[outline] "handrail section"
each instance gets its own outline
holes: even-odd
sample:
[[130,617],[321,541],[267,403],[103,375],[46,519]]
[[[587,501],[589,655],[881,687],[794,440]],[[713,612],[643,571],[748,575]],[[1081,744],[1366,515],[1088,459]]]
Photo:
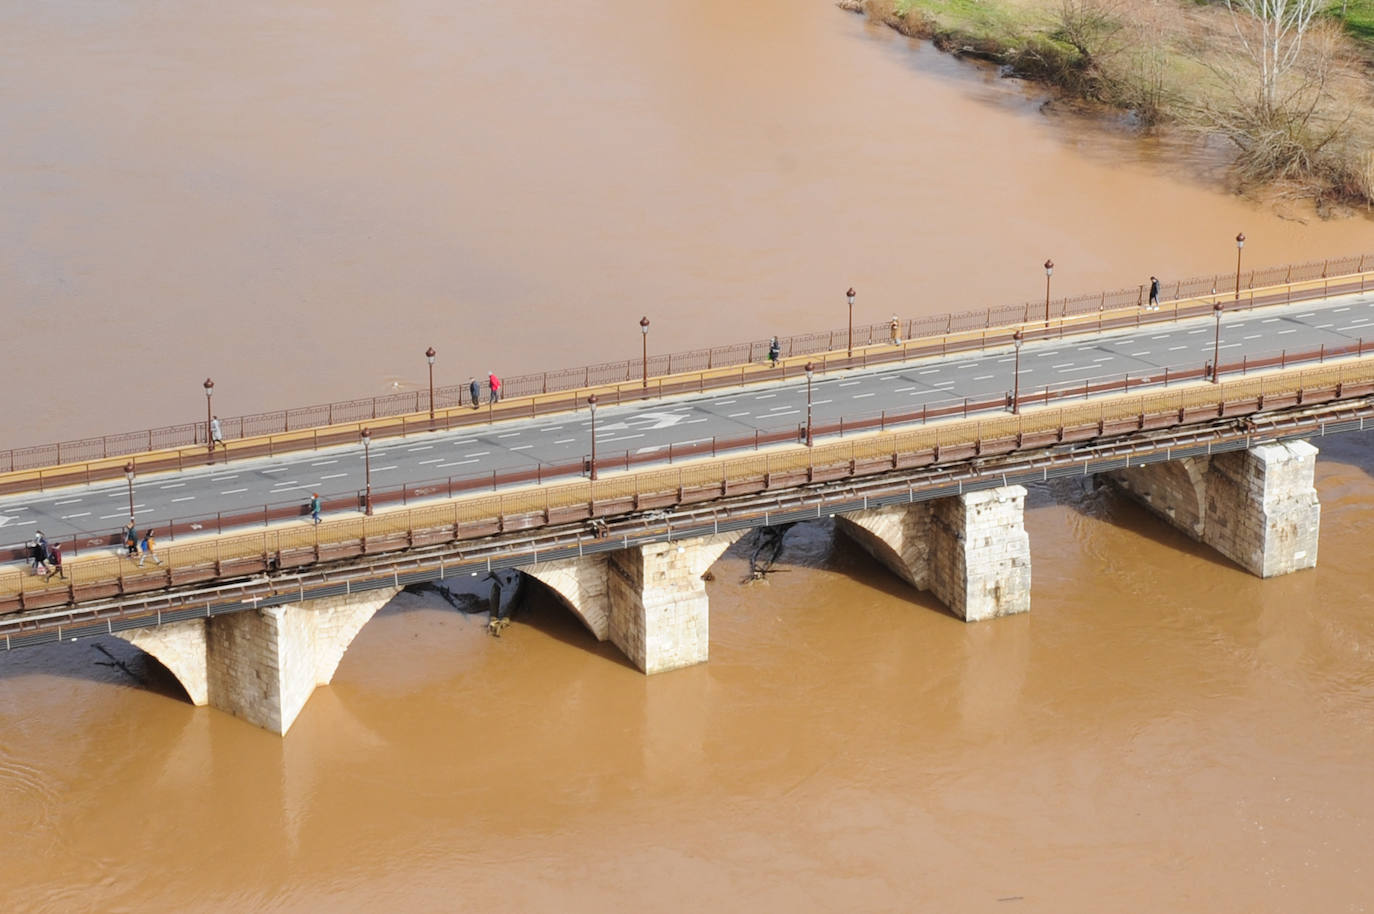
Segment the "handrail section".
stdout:
[[[905,358],[929,354],[932,347],[920,344],[942,338],[948,351],[971,348],[968,342],[995,329],[1024,326],[1026,338],[1176,319],[1191,304],[1231,298],[1248,306],[1286,303],[1367,289],[1374,273],[1365,271],[1366,262],[1374,263],[1374,254],[1354,256],[1253,270],[1244,275],[1218,274],[1167,283],[1163,301],[1175,306],[1158,312],[1143,312],[1145,286],[946,314],[898,321],[895,341],[890,321],[859,326],[852,336],[856,348],[895,344]],[[608,388],[618,397],[652,392],[659,395],[676,392],[676,384],[661,382],[672,376],[698,374],[698,386],[717,376],[732,384],[736,375],[721,370],[767,362],[768,342],[755,340],[711,348],[517,376],[502,382],[503,398],[535,400],[553,394]],[[430,395],[427,389],[221,419],[225,441],[284,435],[341,425],[355,429],[397,416],[412,416],[412,431],[429,425]],[[208,431],[204,420],[168,426],[0,451],[0,473],[11,473],[176,449],[206,448]],[[848,350],[850,335],[843,329],[788,336],[779,340],[783,360]],[[471,423],[475,409],[464,384],[434,388],[433,410],[445,413],[450,426]],[[1135,308],[1135,321],[1107,315]],[[569,396],[555,397],[559,409],[569,409]],[[1260,290],[1286,288],[1286,294],[1259,295]],[[848,358],[846,365],[869,363]],[[833,367],[846,367],[832,357]]]
[[347,556],[484,537],[499,533],[651,508],[663,508],[818,481],[880,473],[1112,435],[1171,427],[1188,423],[1374,393],[1374,357],[1309,368],[1177,388],[925,426],[813,447],[798,446],[744,457],[729,458],[475,496],[400,510],[211,538],[169,546],[161,551],[162,565],[141,567],[115,554],[70,562],[65,579],[49,581],[14,567],[0,570],[0,613],[39,608],[125,594],[153,591],[204,580],[305,565]]

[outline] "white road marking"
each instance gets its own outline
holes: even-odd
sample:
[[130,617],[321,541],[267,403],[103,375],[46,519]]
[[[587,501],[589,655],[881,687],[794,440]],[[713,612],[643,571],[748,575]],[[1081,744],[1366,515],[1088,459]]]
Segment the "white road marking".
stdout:
[[1149,337],[1152,340],[1161,340],[1169,338],[1170,334],[1162,334]]
[[1200,328],[1186,331],[1189,335],[1209,332],[1209,328]]
[[1176,351],[1190,348],[1186,345],[1180,345],[1176,346],[1168,347],[1168,351]]
[[[514,446],[509,449],[515,451],[532,448],[535,445],[529,444],[524,445]],[[699,421],[704,421],[703,419]]]
[[279,467],[281,468],[266,469],[259,472],[265,474],[269,474],[283,472],[287,471],[290,468],[286,467]]
[[247,487],[235,489],[222,491],[218,494],[224,495],[235,494],[239,494],[248,491]]
[[239,474],[231,474],[229,475],[213,475],[209,478],[213,481],[223,481],[237,479]]
[[1050,366],[1051,368],[1056,369],[1071,367],[1074,363],[1061,363]]
[[1095,358],[1092,361],[1095,363],[1099,363],[1113,360],[1117,357],[1113,355],[1114,356],[1107,356]]
[[513,432],[499,434],[494,437],[501,438],[506,438],[520,435],[522,433],[517,431]]
[[1326,323],[1322,324],[1318,324],[1314,325],[1316,329],[1326,329],[1330,328],[1335,325],[1332,323]]
[[438,465],[439,468],[469,464],[477,461],[474,458],[469,460],[464,460],[453,462],[443,463]]
[[800,414],[801,410],[792,410],[787,412],[783,412],[776,414],[776,417],[780,417],[788,415],[793,415]]
[[739,412],[727,414],[726,418],[735,418],[743,416],[748,416],[752,414],[748,411]]
[[372,472],[378,472],[396,469],[398,465],[386,465],[388,466],[376,467],[372,467]]
[[1276,322],[1281,319],[1276,317],[1274,318],[1261,319],[1261,323],[1271,323]]
[[114,514],[101,516],[97,519],[105,520],[106,519],[121,518],[127,516],[127,512],[121,512]]
[[73,519],[88,516],[93,512],[83,512],[74,514],[62,516],[60,519],[65,520]]
[[418,465],[424,465],[436,463],[443,461],[446,458],[441,457],[437,458],[434,458],[417,462]]
[[814,400],[812,405],[819,405],[828,404],[834,401],[830,399],[824,399],[822,400]]
[[554,444],[563,444],[570,443],[576,440],[575,438],[567,438],[563,439],[555,440]]
[[1149,350],[1145,350],[1147,351],[1143,351],[1131,353],[1131,357],[1138,357],[1147,355],[1151,354]]
[[317,461],[308,464],[312,467],[324,466],[334,464],[338,462],[338,458],[333,459]]
[[425,445],[412,447],[405,449],[408,452],[415,452],[433,449],[434,445],[430,444],[431,445]]
[[917,372],[918,375],[922,375],[939,372],[942,369],[936,368],[922,370]]
[[[82,500],[79,498],[55,502],[53,504],[54,507],[77,503]],[[125,494],[123,493],[115,493],[118,494]]]
[[1342,312],[1350,310],[1349,306],[1344,307],[1340,307],[1332,309],[1335,312]]
[[1251,334],[1243,336],[1243,340],[1249,340],[1261,338],[1264,334]]
[[773,412],[781,410],[785,410],[791,408],[791,404],[781,406],[769,408],[769,412]]
[[183,487],[187,484],[184,482],[175,483],[159,486],[158,488],[162,490],[171,489],[181,487]]
[[776,397],[776,394],[770,394],[766,394],[757,396],[752,399],[758,400],[767,399]]
[[337,473],[335,474],[330,474],[322,475],[320,478],[321,481],[330,479],[346,477],[349,474],[345,473]]
[[857,399],[870,397],[875,396],[876,393],[871,392],[858,394],[853,395],[852,399]]
[[482,452],[474,452],[462,455],[464,457],[478,457],[490,455],[490,451],[484,451]]
[[1297,332],[1297,328],[1292,328],[1290,329],[1278,330],[1279,335],[1293,333]]
[[732,405],[738,401],[735,399],[730,399],[728,400],[719,400],[711,401],[713,405],[721,405],[719,406]]
[[175,498],[171,500],[173,503],[193,500],[197,497],[192,495],[193,496],[186,496]]
[[607,443],[645,437],[643,433],[631,435],[606,438],[601,439],[602,443]]
[[844,387],[853,386],[862,383],[862,380],[851,380],[853,381],[841,382],[837,385],[840,387]]
[[1297,315],[1297,317],[1302,318],[1314,316],[1317,312],[1308,312],[1302,313]]
[[914,386],[908,386],[894,389],[894,392],[905,392],[914,390],[918,389]]
[[993,375],[984,375],[982,376],[976,376],[971,380],[978,381],[993,379]]
[[298,484],[299,481],[295,480],[290,480],[292,481],[281,482],[273,484],[272,488],[277,488],[289,486]]

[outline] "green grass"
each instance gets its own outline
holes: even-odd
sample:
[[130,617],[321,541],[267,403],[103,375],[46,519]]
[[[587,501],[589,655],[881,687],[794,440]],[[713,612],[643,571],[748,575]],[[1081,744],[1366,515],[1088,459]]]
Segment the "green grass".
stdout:
[[1025,11],[1015,6],[991,0],[899,0],[896,6],[898,12],[904,14],[914,10],[919,10],[938,23],[942,28],[966,32],[972,35],[1001,39],[1024,36],[1036,30],[1038,23]]
[[[1368,45],[1374,46],[1374,0],[1350,0],[1346,7],[1343,25],[1347,33],[1353,38]],[[1341,20],[1341,2],[1333,2],[1328,13],[1334,18]]]

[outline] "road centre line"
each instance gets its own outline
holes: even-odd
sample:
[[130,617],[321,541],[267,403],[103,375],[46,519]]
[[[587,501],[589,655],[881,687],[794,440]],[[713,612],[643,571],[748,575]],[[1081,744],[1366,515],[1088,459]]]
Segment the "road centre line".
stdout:
[[1129,354],[1133,357],[1137,357],[1149,355],[1151,351],[1147,350],[1145,351],[1136,352]]
[[329,474],[320,476],[320,481],[326,480],[345,477],[350,474],[346,473],[338,473],[334,474]]
[[196,496],[192,495],[190,496],[186,496],[175,498],[170,501],[173,503],[182,502],[196,499]]
[[976,376],[971,380],[976,381],[980,381],[992,379],[995,376],[991,375],[985,375],[981,376]]
[[812,405],[819,405],[828,404],[834,401],[830,399],[825,399],[823,400],[814,400]]
[[1098,363],[1115,360],[1116,356],[1114,355],[1110,355],[1108,356],[1100,357],[1092,359],[1093,363]]
[[223,495],[238,494],[249,491],[247,488],[237,488],[239,489],[234,489],[222,491],[219,494]]
[[396,469],[398,465],[386,465],[388,466],[376,467],[372,467],[372,472],[378,472]]
[[84,512],[63,516],[59,519],[63,520],[68,520],[88,516],[93,512]]
[[1241,338],[1244,340],[1249,340],[1261,338],[1264,334],[1251,334],[1249,335],[1245,335]]
[[773,411],[783,410],[791,408],[791,404],[780,406],[769,408],[769,412],[775,412]]
[[277,488],[289,486],[298,484],[298,480],[290,480],[292,481],[284,482],[274,483],[272,488]]
[[745,411],[743,412],[739,412],[727,414],[725,418],[734,418],[751,415],[750,411]]
[[570,443],[576,440],[575,438],[567,438],[563,439],[555,440],[554,445]]
[[447,458],[439,457],[437,458],[433,458],[428,460],[418,461],[416,465],[424,465],[441,462]]
[[515,451],[532,448],[535,445],[531,444],[527,444],[525,445],[514,446],[509,449]]
[[490,451],[484,451],[482,452],[474,452],[462,455],[464,457],[478,457],[490,455]]
[[875,396],[875,392],[870,392],[868,393],[864,393],[853,395],[852,399],[857,399]]
[[918,389],[916,386],[910,386],[906,387],[895,388],[893,392],[905,392]]
[[1291,328],[1289,329],[1279,330],[1278,333],[1279,335],[1293,333],[1297,332],[1297,328]]
[[1071,367],[1074,363],[1061,363],[1050,366],[1051,368],[1056,369]]

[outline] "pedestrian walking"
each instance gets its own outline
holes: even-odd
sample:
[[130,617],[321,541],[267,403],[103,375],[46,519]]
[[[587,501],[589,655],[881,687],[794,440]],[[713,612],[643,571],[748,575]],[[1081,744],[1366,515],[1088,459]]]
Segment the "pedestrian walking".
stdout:
[[313,493],[309,505],[311,514],[314,524],[318,525],[321,521],[321,502],[318,493]]
[[138,567],[143,567],[145,559],[152,558],[156,564],[160,566],[162,562],[155,552],[155,535],[153,529],[149,528],[144,534],[139,544],[140,554],[139,560],[137,564]]
[[60,543],[55,543],[50,545],[48,553],[48,572],[45,580],[49,582],[55,573],[65,580],[65,575],[62,563],[62,553]]
[[900,345],[900,321],[897,315],[893,314],[890,321],[890,338],[892,345]]
[[500,398],[500,393],[501,383],[499,378],[493,373],[489,373],[488,381],[490,394],[490,403],[495,404]]
[[469,383],[469,391],[471,403],[474,410],[479,408],[481,397],[480,398],[481,390],[479,384],[475,377],[471,377]]
[[770,341],[768,352],[768,356],[771,367],[776,367],[780,354],[780,345],[777,337],[773,336]]
[[122,529],[123,544],[126,550],[126,555],[130,558],[134,557],[137,551],[137,536],[134,518],[131,517]]
[[1160,288],[1159,280],[1155,276],[1151,276],[1150,279],[1149,303],[1147,309],[1151,311],[1157,311],[1159,307],[1159,303],[1158,299]]
[[38,574],[46,559],[47,547],[46,539],[41,531],[37,531],[33,540],[29,547],[29,557],[32,564],[32,569],[34,574]]
[[217,446],[224,447],[227,451],[227,446],[224,442],[220,423],[217,416],[213,416],[210,424],[211,442],[211,447]]

